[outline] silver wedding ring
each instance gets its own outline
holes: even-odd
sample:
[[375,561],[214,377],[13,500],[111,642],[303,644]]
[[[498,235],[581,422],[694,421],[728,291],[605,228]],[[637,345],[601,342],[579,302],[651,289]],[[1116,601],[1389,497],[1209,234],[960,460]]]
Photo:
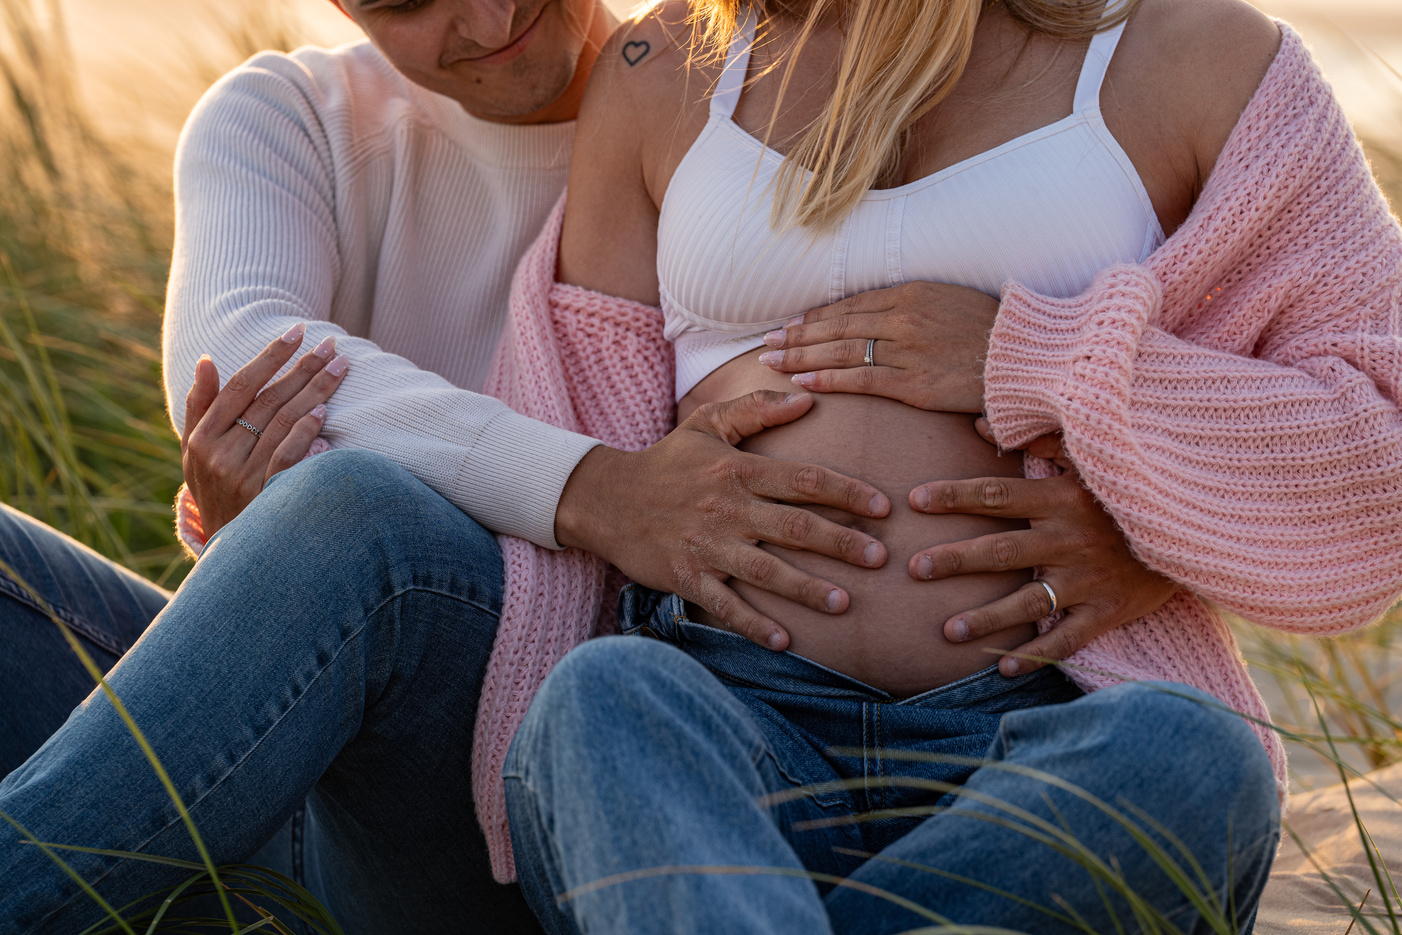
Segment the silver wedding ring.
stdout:
[[1058,605],[1058,599],[1056,593],[1048,583],[1044,580],[1036,579],[1035,583],[1040,584],[1045,590],[1052,604],[1043,616],[1048,616],[1056,612]]
[[257,428],[248,422],[241,418],[240,418],[235,421],[239,425],[260,438],[263,436],[263,431]]
[[864,362],[865,366],[871,367],[875,366],[874,359],[874,349],[877,339],[873,338],[868,340],[866,350],[864,357]]

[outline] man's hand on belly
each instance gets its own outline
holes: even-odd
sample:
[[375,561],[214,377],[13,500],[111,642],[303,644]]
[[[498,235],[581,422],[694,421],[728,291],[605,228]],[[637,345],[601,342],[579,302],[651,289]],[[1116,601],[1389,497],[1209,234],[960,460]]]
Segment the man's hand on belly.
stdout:
[[557,541],[602,556],[639,583],[678,594],[761,646],[780,651],[789,645],[786,630],[739,598],[726,582],[733,577],[816,610],[836,614],[846,610],[849,599],[843,588],[801,572],[756,544],[760,542],[824,554],[863,568],[881,567],[887,551],[878,540],[790,504],[827,505],[857,516],[878,518],[889,514],[890,501],[873,486],[813,465],[771,459],[735,449],[740,439],[802,417],[812,406],[812,396],[759,391],[739,399],[702,406],[663,440],[639,453],[596,446],[580,463],[565,486],[556,515]]
[[[1001,657],[1000,670],[1007,676],[1032,671],[1044,664],[1037,659],[1064,660],[1101,634],[1158,609],[1179,589],[1175,583],[1147,568],[1135,558],[1117,524],[1080,482],[1073,465],[1065,458],[1055,458],[1066,472],[1059,476],[1037,480],[993,478],[932,482],[913,489],[909,505],[925,513],[952,513],[1028,519],[1030,527],[933,547],[910,557],[909,574],[918,580],[935,580],[969,573],[1038,568],[1038,578],[1006,597],[985,606],[959,614],[944,623],[944,634],[952,642],[964,642],[1043,618],[1051,611],[1051,597],[1039,581],[1049,584],[1064,616],[1052,629]],[[1051,456],[1060,450],[1051,438],[1035,440],[1036,454]]]

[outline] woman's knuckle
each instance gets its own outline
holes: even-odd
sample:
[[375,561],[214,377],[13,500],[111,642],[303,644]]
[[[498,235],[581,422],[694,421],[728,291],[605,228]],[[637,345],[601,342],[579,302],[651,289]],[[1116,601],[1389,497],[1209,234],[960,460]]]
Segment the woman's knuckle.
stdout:
[[1009,485],[1001,479],[989,479],[983,483],[980,492],[981,504],[986,507],[995,509],[1005,507],[1011,498],[1011,491]]
[[944,549],[928,552],[934,571],[946,576],[958,574],[964,566],[964,558],[962,553],[956,550]]
[[1008,536],[996,536],[991,543],[991,562],[994,567],[1001,570],[1017,567],[1021,551],[1015,539]]

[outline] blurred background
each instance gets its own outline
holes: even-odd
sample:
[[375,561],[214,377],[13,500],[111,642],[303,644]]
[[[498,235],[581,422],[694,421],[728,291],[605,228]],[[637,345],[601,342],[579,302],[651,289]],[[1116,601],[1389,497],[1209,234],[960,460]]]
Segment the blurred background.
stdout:
[[[176,587],[190,567],[173,540],[171,502],[180,481],[179,447],[165,412],[159,377],[159,335],[172,225],[170,167],[179,129],[192,104],[216,78],[260,49],[356,41],[358,30],[325,0],[0,0],[0,425],[0,501],[38,517],[166,587]],[[1394,614],[1384,625],[1334,641],[1303,641],[1237,625],[1244,649],[1280,723],[1299,733],[1292,752],[1295,783],[1302,788],[1338,780],[1337,768],[1310,750],[1327,745],[1326,729],[1346,759],[1364,770],[1402,759],[1402,690],[1396,645],[1401,620]],[[1375,171],[1396,212],[1402,205],[1402,4],[1395,0],[1260,0],[1262,10],[1291,22],[1311,45],[1360,135]],[[626,15],[632,4],[611,0],[616,11]]]

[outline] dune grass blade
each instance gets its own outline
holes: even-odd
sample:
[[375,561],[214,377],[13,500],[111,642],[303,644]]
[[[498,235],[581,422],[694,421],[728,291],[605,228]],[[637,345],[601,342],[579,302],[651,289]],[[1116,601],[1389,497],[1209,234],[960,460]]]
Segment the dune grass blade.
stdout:
[[[1389,897],[1386,889],[1387,883],[1380,868],[1380,859],[1358,812],[1346,770],[1340,768],[1339,773],[1353,820],[1358,832],[1363,849],[1378,888],[1392,929],[1394,933],[1398,931],[1398,921],[1393,905],[1393,897]],[[1328,727],[1316,700],[1315,708],[1323,734],[1329,738]],[[1337,751],[1330,740],[1330,746],[1337,759]]]
[[1006,890],[978,880],[938,868],[905,859],[840,847],[833,847],[833,852],[869,860],[875,860],[936,876],[973,887],[1023,905],[1042,913],[1063,924],[1086,931],[1090,935],[1097,935],[1081,920],[1077,920],[1071,915],[1059,912]]
[[121,930],[129,935],[135,935],[135,933],[121,915],[104,899],[65,861],[53,850],[39,840],[20,823],[7,813],[0,809],[0,818],[12,826],[31,843],[37,846],[74,881],[108,916],[112,918]]
[[218,871],[182,799],[151,745],[107,680],[104,674],[84,648],[76,635],[54,612],[45,600],[7,563],[0,559],[0,571],[26,592],[58,628],[65,640],[109,701],[142,751],[178,812],[199,854],[215,888],[232,930],[236,930],[238,925],[231,906],[219,883]]
[[915,902],[875,886],[832,874],[791,868],[731,865],[668,865],[659,867],[645,868],[609,875],[571,889],[555,897],[557,904],[561,905],[602,889],[637,881],[665,876],[689,875],[744,876],[778,876],[824,882],[853,889],[890,902],[941,926],[951,926],[950,932],[971,932],[968,927],[961,926]]

